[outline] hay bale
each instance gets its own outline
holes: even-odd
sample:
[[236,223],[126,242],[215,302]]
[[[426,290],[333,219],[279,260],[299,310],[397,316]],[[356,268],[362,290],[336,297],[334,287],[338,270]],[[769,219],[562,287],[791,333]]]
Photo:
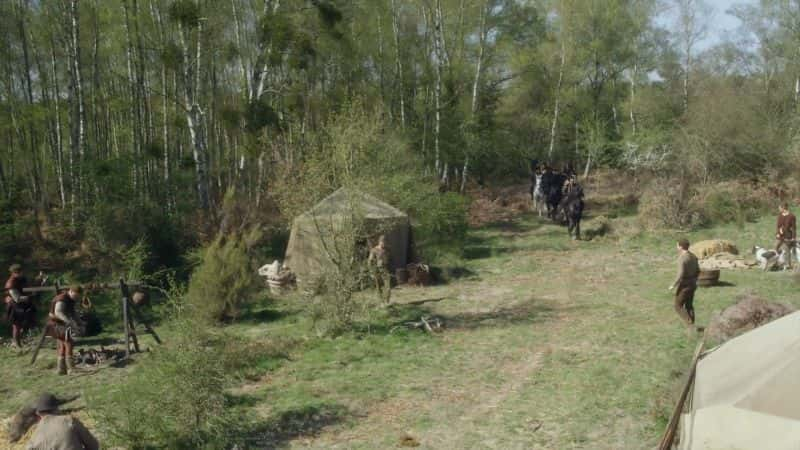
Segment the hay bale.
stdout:
[[758,266],[758,264],[754,259],[726,252],[717,253],[699,261],[700,266],[702,270],[725,269],[748,269]]
[[715,239],[713,240],[699,241],[690,246],[690,251],[696,255],[700,259],[704,259],[719,253],[728,253],[738,255],[739,251],[733,242],[719,239]]
[[705,333],[710,342],[722,343],[745,332],[749,331],[795,311],[796,309],[790,305],[778,303],[772,303],[752,294],[747,294],[738,298],[737,303],[728,307],[721,312],[713,314]]

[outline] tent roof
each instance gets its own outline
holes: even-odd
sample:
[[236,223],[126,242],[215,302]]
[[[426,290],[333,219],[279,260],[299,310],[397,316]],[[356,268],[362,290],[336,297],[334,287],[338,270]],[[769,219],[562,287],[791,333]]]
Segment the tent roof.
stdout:
[[[746,404],[755,409],[766,413],[782,415],[800,421],[800,390],[796,389],[796,380],[800,378],[787,377],[788,372],[797,374],[800,369],[800,311],[784,317],[732,339],[709,354],[698,363],[693,400],[693,406],[698,409],[712,406]],[[794,400],[794,405],[786,405],[789,400]],[[774,399],[771,403],[766,399]]]
[[766,414],[757,413],[734,407],[718,406],[703,409],[682,416],[681,433],[679,449],[684,450],[758,450],[764,449],[777,450],[796,450],[800,437],[800,427],[796,421]]
[[332,216],[339,215],[347,211],[353,206],[361,210],[366,218],[374,219],[389,218],[407,218],[408,216],[398,209],[370,195],[360,191],[344,187],[339,189],[318,203],[308,211],[300,216]]
[[797,383],[800,378],[800,312],[796,312],[739,336],[711,351],[698,363],[690,414],[684,417],[681,449],[753,449],[768,448],[773,449],[796,448],[800,438],[800,390]]

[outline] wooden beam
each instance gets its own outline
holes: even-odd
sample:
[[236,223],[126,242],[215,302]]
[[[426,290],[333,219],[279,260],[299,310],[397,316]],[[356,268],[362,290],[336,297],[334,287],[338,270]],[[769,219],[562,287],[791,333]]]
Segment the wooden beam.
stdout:
[[125,280],[119,279],[119,286],[122,296],[122,308],[124,328],[125,348],[125,358],[127,361],[130,357],[130,324],[128,314],[128,290],[127,286],[124,281]]
[[[35,287],[23,288],[22,293],[56,292],[68,289],[67,287],[51,286],[39,286]],[[114,289],[119,288],[119,284],[111,283],[93,284],[92,283],[81,285],[85,288],[90,289]],[[127,286],[136,287],[142,287],[143,283],[136,281],[126,282]],[[9,290],[3,287],[2,292],[8,291]]]
[[670,450],[674,441],[675,435],[679,422],[680,417],[689,392],[694,383],[697,364],[703,351],[705,343],[705,336],[697,346],[690,367],[688,376],[683,388],[679,399],[672,414],[666,430],[658,448],[660,450]]

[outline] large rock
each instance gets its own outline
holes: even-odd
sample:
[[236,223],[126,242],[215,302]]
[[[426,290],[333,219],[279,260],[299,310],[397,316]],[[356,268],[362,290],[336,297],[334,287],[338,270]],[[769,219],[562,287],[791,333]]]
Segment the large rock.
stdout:
[[738,299],[737,303],[726,308],[721,312],[713,314],[706,331],[706,337],[713,343],[721,343],[753,329],[789,314],[797,310],[790,305],[769,302],[752,294],[746,294]]
[[690,251],[700,259],[704,259],[710,256],[720,253],[728,253],[738,255],[739,253],[738,249],[733,242],[727,240],[716,239],[712,240],[699,241],[690,246]]

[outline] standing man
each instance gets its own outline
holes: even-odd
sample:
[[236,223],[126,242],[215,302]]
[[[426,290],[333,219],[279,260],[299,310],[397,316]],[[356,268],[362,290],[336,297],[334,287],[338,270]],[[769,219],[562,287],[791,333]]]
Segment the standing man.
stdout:
[[36,414],[40,420],[27,446],[27,450],[99,450],[100,446],[97,440],[80,420],[69,415],[63,415],[59,414],[57,399],[49,394],[43,394],[36,402]]
[[[775,251],[779,253],[785,248],[787,251],[791,251],[794,246],[794,242],[796,238],[796,217],[788,210],[788,204],[784,202],[780,205],[776,228],[776,244]],[[790,262],[791,265],[791,258],[787,258]]]
[[385,237],[381,235],[376,245],[370,249],[368,260],[368,264],[371,268],[379,295],[383,299],[386,304],[390,304],[391,288],[391,276],[389,272],[389,250],[386,246],[385,241]]
[[687,326],[687,334],[690,338],[694,331],[695,315],[693,305],[694,296],[697,286],[697,280],[700,270],[697,257],[689,251],[690,244],[687,239],[680,239],[677,244],[677,249],[679,253],[678,264],[678,273],[675,282],[670,286],[669,291],[675,291],[674,307],[677,313]]
[[12,346],[18,348],[22,347],[21,339],[25,332],[33,326],[35,321],[36,311],[35,307],[30,296],[23,295],[23,289],[27,287],[27,280],[23,274],[21,264],[14,264],[9,268],[10,276],[4,285],[7,292],[5,299],[7,320],[11,323],[12,331]]
[[65,292],[56,295],[51,302],[49,313],[48,327],[47,331],[49,335],[57,340],[57,373],[60,375],[70,374],[72,371],[73,346],[74,342],[73,337],[77,327],[75,306],[82,292],[81,286],[77,285],[73,285]]

